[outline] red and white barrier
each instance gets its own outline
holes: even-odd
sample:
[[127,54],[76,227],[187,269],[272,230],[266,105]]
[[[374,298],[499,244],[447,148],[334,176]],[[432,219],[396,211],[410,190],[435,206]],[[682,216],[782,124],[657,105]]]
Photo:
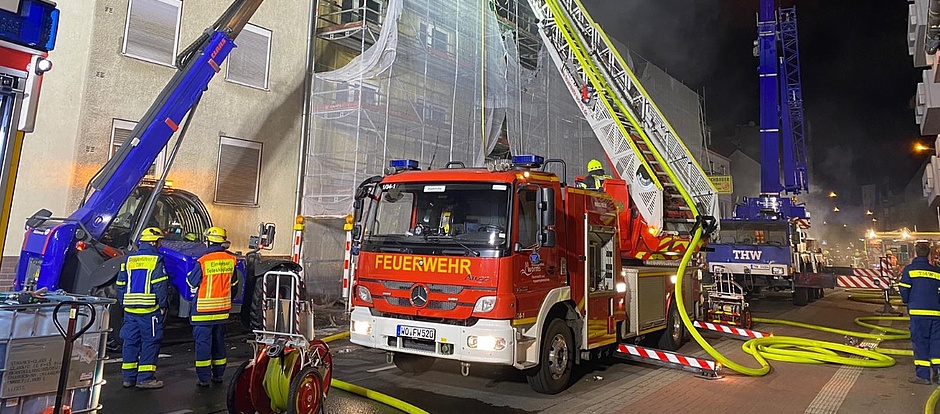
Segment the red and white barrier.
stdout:
[[[891,282],[888,277],[881,276],[878,274],[871,276],[858,276],[857,272],[855,276],[839,275],[837,277],[838,286],[845,288],[887,289],[889,287]],[[872,270],[870,269],[855,269],[856,271],[861,270]],[[879,272],[876,269],[875,272]]]
[[691,357],[667,351],[660,350],[625,344],[619,344],[615,355],[624,358],[641,362],[652,363],[663,366],[695,372],[708,377],[717,378],[720,365],[714,361],[700,358]]
[[717,324],[708,322],[693,321],[693,326],[700,329],[705,329],[717,332],[740,336],[748,338],[762,338],[771,336],[771,335],[761,332],[753,330],[721,324]]

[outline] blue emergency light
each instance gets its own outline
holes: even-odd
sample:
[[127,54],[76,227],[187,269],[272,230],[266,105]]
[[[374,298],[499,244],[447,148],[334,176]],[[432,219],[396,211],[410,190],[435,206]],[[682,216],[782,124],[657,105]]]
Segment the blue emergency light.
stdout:
[[544,163],[544,158],[540,156],[534,155],[519,155],[512,157],[512,162],[514,166],[518,167],[533,168],[537,168],[541,167]]
[[16,10],[5,6],[0,6],[0,40],[6,41],[31,48],[47,52],[52,50],[55,45],[58,24],[59,12],[51,2],[39,0],[21,0]]
[[389,165],[390,167],[397,170],[417,170],[419,165],[417,160],[405,159],[397,159],[389,161]]

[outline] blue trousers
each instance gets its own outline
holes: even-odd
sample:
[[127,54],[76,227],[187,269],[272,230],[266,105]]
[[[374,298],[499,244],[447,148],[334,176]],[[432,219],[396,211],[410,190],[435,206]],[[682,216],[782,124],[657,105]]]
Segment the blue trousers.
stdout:
[[193,334],[195,342],[195,355],[196,359],[195,363],[197,375],[200,382],[208,382],[212,378],[221,379],[224,373],[227,362],[226,358],[227,354],[224,339],[226,328],[225,323],[219,324],[205,324],[193,325]]
[[124,322],[119,335],[123,341],[123,356],[122,373],[124,382],[142,382],[154,378],[160,345],[163,335],[163,317],[159,311],[146,314],[136,314],[128,312],[124,312]]
[[932,372],[936,376],[940,370],[940,317],[926,316],[910,316],[910,330],[913,348],[915,369],[915,375],[920,378],[930,380]]

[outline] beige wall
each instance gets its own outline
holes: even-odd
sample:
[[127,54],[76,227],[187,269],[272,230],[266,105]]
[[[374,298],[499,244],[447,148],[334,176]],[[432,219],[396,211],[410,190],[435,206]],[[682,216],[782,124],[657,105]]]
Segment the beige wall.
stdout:
[[[264,2],[250,22],[273,31],[268,90],[260,90],[224,81],[225,65],[212,81],[200,105],[169,177],[176,187],[192,191],[206,203],[215,224],[227,228],[235,250],[245,250],[249,234],[255,234],[259,221],[272,222],[278,226],[275,255],[290,252],[290,231],[293,220],[300,134],[300,123],[309,2],[300,0],[280,0]],[[10,228],[22,228],[22,219],[41,207],[51,208],[58,215],[68,214],[76,208],[87,180],[108,159],[112,118],[137,120],[147,109],[174,72],[171,68],[121,55],[128,0],[61,2],[62,23],[57,51],[52,56],[57,66],[47,76],[42,95],[37,131],[28,138]],[[213,204],[215,188],[220,135],[263,142],[261,185],[258,208]],[[183,49],[223,12],[228,2],[201,0],[183,1],[182,21],[179,48]],[[4,255],[17,255],[22,238],[18,231],[9,237]],[[50,176],[48,168],[29,161],[41,158],[57,165],[69,165],[68,169]],[[40,188],[34,193],[23,188]]]

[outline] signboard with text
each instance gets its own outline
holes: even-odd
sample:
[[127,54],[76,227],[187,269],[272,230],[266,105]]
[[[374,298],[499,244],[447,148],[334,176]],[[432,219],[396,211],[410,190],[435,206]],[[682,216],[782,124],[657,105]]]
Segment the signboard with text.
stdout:
[[733,189],[732,176],[725,175],[723,176],[709,176],[709,178],[715,187],[718,194],[733,194]]

